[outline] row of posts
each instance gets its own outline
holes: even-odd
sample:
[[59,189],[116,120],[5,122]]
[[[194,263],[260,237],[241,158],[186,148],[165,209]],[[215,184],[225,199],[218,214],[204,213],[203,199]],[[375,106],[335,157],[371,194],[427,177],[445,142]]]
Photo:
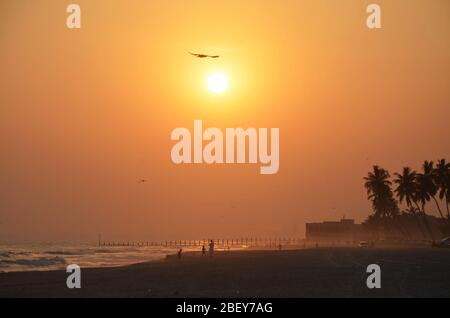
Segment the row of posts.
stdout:
[[[302,245],[305,243],[304,239],[296,238],[242,238],[238,239],[214,239],[214,244],[218,247],[246,246],[253,247],[275,247],[280,245],[284,246],[288,245]],[[210,241],[209,239],[204,239],[202,240],[173,240],[157,241],[135,242],[103,242],[99,240],[99,246],[134,246],[141,247],[148,246],[171,247],[194,247],[208,245]]]

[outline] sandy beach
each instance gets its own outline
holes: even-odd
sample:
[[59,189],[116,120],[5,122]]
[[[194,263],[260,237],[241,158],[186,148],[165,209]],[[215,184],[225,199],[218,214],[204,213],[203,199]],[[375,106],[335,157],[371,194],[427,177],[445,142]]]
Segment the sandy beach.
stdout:
[[[63,271],[4,273],[0,275],[0,297],[450,297],[450,277],[448,273],[450,266],[450,249],[414,248],[407,249],[393,248],[387,249],[329,248],[317,249],[274,251],[244,251],[220,252],[213,258],[206,257],[194,252],[184,254],[181,259],[171,256],[162,261],[142,263],[124,267],[82,269],[82,288],[70,290],[66,287],[67,274]],[[366,287],[366,266],[373,263],[380,264],[382,273],[382,289],[370,290]]]

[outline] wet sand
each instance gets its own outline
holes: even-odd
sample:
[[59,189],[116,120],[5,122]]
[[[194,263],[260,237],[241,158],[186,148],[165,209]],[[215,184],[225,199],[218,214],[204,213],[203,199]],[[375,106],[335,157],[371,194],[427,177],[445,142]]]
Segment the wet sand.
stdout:
[[[66,286],[66,279],[68,274],[64,271],[5,273],[0,274],[0,297],[450,297],[450,249],[416,248],[403,249],[399,248],[369,248],[365,249],[351,248],[318,248],[314,249],[277,251],[272,250],[219,252],[212,258],[195,253],[185,253],[181,259],[170,257],[163,261],[144,263],[123,267],[82,269],[81,280],[81,289],[69,290]],[[366,287],[366,266],[373,263],[381,265],[381,289],[371,290]]]

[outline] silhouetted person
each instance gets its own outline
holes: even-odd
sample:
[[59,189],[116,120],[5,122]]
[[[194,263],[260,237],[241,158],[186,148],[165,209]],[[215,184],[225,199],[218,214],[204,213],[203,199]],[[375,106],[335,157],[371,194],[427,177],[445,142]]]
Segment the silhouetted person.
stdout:
[[182,249],[179,249],[178,253],[177,254],[178,259],[181,259],[182,253]]
[[206,249],[204,244],[203,243],[202,250],[202,256],[206,256]]
[[214,241],[212,240],[210,240],[209,247],[209,256],[212,257],[213,257],[214,253]]

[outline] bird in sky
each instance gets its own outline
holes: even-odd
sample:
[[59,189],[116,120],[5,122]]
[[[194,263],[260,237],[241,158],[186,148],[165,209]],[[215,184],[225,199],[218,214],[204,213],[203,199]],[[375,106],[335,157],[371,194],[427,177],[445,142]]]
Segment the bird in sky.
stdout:
[[221,56],[217,55],[214,55],[200,54],[190,52],[188,53],[198,58],[218,58]]
[[139,183],[144,183],[148,181],[145,179],[141,179],[140,178]]

